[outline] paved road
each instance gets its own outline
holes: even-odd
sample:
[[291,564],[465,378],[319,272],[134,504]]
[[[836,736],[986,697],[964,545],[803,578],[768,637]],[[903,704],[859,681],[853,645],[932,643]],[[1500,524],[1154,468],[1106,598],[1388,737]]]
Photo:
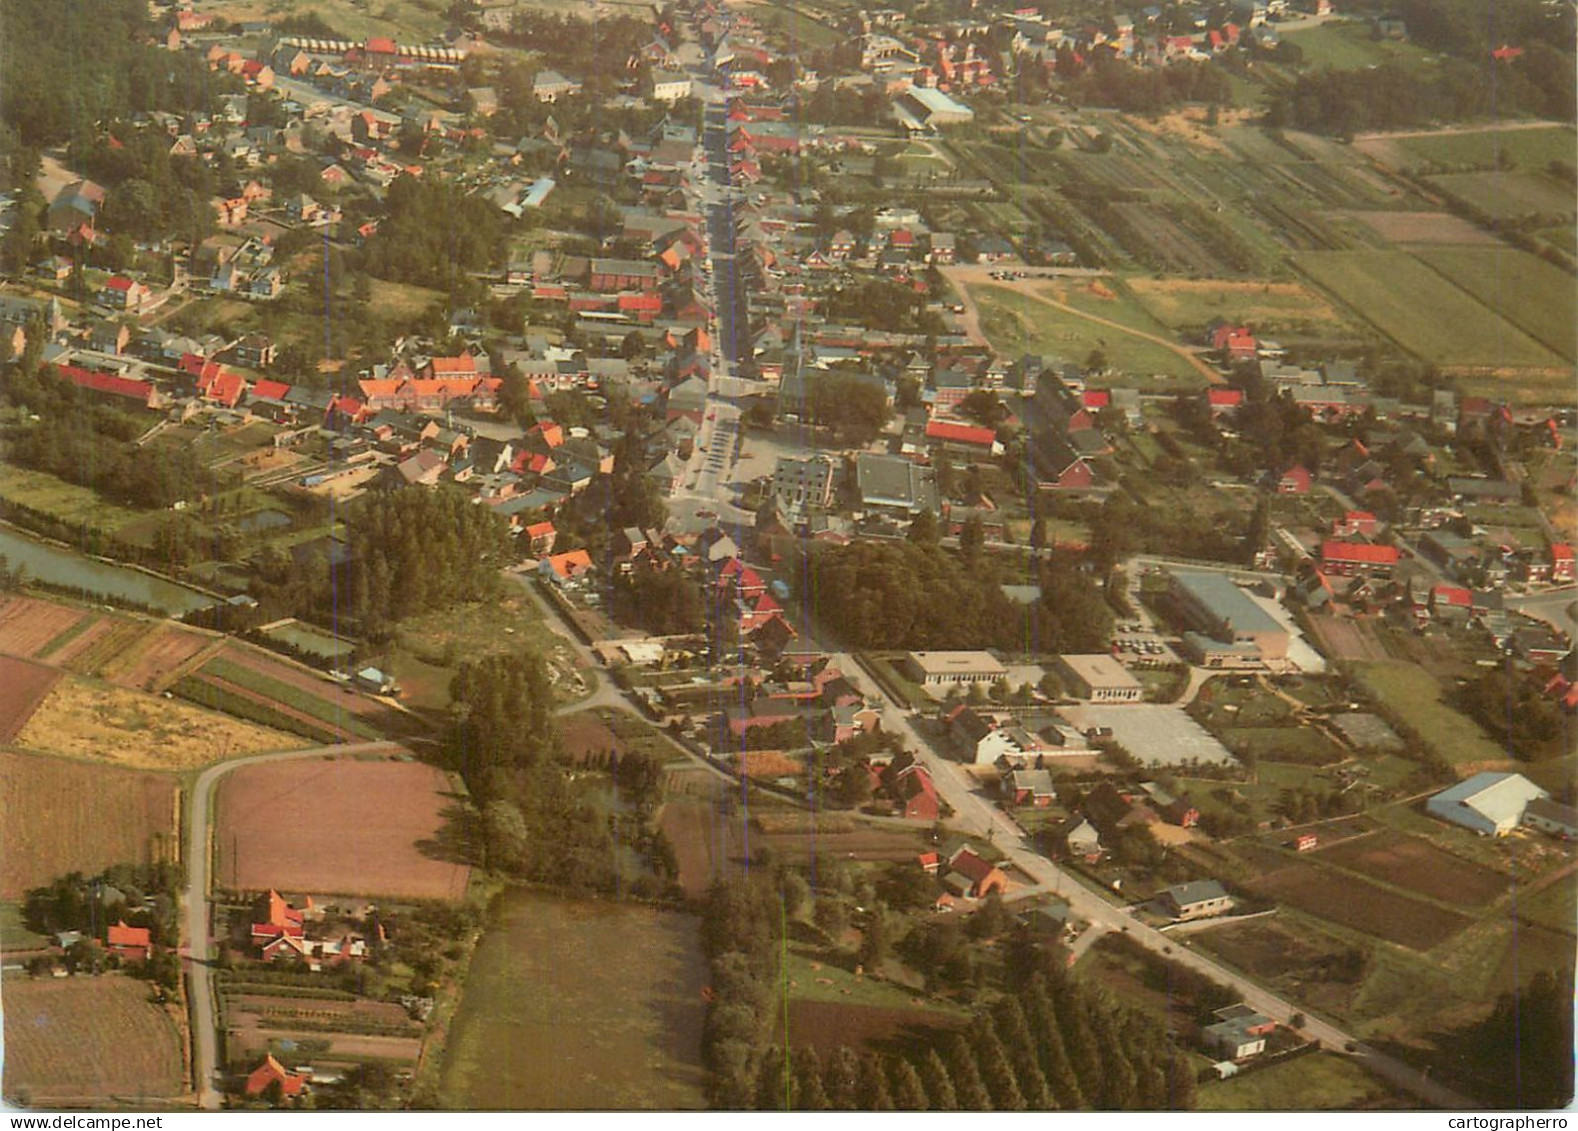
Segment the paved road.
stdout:
[[210,925],[212,921],[209,885],[210,855],[210,809],[214,788],[218,781],[238,767],[265,762],[400,749],[395,742],[363,742],[247,756],[211,766],[200,775],[188,796],[186,859],[187,884],[186,901],[188,952],[188,992],[192,1037],[194,1083],[200,1108],[216,1111],[221,1105],[221,1095],[213,1082],[217,1066],[218,1024],[212,978]]
[[[1401,1061],[1360,1044],[1355,1037],[1191,950],[1186,940],[1171,938],[1132,917],[1127,908],[1115,906],[1063,873],[1035,849],[1012,819],[981,793],[960,764],[940,756],[914,726],[911,717],[900,709],[848,653],[835,657],[840,668],[869,695],[881,701],[883,729],[898,733],[931,772],[939,794],[954,810],[950,825],[993,845],[1039,887],[1052,891],[1069,903],[1075,915],[1089,922],[1093,931],[1125,933],[1140,944],[1233,987],[1248,1005],[1285,1025],[1293,1013],[1305,1012],[1304,1035],[1338,1052],[1353,1046],[1355,1058],[1376,1074],[1430,1106],[1453,1110],[1471,1110],[1479,1105]],[[1097,936],[1088,931],[1087,949]]]
[[1567,586],[1562,588],[1525,596],[1507,596],[1504,600],[1506,607],[1551,625],[1572,639],[1578,639],[1578,618],[1574,614],[1575,605],[1578,605],[1578,586]]

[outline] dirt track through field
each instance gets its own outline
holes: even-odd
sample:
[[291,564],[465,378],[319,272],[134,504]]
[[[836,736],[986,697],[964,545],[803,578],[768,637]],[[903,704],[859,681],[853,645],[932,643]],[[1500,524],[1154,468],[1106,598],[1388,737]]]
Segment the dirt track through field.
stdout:
[[1184,359],[1212,385],[1226,385],[1226,378],[1205,362],[1193,351],[1166,338],[1135,329],[1118,322],[1085,312],[1047,297],[1043,289],[1049,279],[1038,272],[1036,276],[1021,280],[997,280],[990,277],[994,268],[975,266],[941,268],[942,272],[954,286],[965,309],[959,318],[967,334],[978,343],[989,344],[981,329],[979,313],[969,286],[987,285],[999,287],[1048,306],[1062,313],[1088,321],[1111,331],[1155,344]]

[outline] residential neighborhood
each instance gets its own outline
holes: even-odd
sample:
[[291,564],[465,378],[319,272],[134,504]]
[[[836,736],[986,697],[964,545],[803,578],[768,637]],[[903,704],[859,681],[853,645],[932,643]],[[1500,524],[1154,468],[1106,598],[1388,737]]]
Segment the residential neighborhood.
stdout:
[[[1572,7],[1512,0],[1488,28],[1474,0],[859,5],[499,2],[245,5],[229,0],[0,0],[0,708],[0,978],[7,1052],[0,1096],[19,1111],[264,1111],[1555,1111],[1569,1104],[1578,851],[1577,321]],[[72,45],[101,22],[109,42],[90,59]]]

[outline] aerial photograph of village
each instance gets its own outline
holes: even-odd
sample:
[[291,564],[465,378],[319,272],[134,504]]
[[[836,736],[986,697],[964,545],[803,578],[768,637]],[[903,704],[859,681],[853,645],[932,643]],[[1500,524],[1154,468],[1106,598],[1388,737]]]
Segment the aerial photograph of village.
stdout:
[[0,0],[0,1104],[9,1112],[613,1111],[1550,1112],[1571,1104],[1578,911],[1578,161],[1575,0]]

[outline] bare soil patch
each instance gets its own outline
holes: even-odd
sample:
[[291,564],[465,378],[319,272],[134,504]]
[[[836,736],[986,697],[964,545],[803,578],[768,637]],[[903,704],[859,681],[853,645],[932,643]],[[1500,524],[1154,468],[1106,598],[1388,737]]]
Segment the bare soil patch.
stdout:
[[76,658],[95,646],[101,639],[114,631],[120,622],[114,618],[106,617],[99,617],[85,627],[82,631],[53,650],[42,654],[39,658],[46,659],[51,663],[64,667],[71,667]]
[[59,673],[52,669],[9,656],[0,656],[0,743],[8,743],[12,741],[58,679]]
[[12,597],[0,606],[0,652],[26,658],[32,658],[58,636],[88,615],[80,610],[26,597]]
[[1498,241],[1489,233],[1450,213],[1442,212],[1406,212],[1382,211],[1351,211],[1345,215],[1362,223],[1388,242],[1403,244],[1495,245]]
[[660,827],[674,847],[679,867],[678,881],[688,899],[702,899],[710,885],[722,872],[731,854],[731,831],[727,821],[720,820],[718,812],[712,805],[695,801],[670,801],[665,804],[660,817]]
[[1393,658],[1383,643],[1363,623],[1352,619],[1325,615],[1311,615],[1309,619],[1320,644],[1320,650],[1333,660],[1359,660],[1384,661]]
[[331,757],[320,760],[270,763],[242,767],[226,777],[218,792],[216,877],[223,886],[252,890],[271,887],[293,891],[409,898],[459,899],[465,892],[471,867],[449,846],[446,811],[461,804],[443,772],[422,763]]
[[171,859],[177,855],[178,813],[178,782],[173,776],[4,750],[0,758],[0,899],[18,899],[28,890],[73,870],[91,874],[116,863],[145,863]]
[[578,763],[592,757],[607,755],[623,756],[627,748],[625,743],[594,713],[587,711],[560,716],[557,721],[562,745],[567,756]]
[[7,979],[5,985],[4,1035],[6,1052],[3,1087],[8,1098],[24,1091],[32,1104],[40,1107],[88,1102],[134,1106],[139,1099],[178,1096],[185,1088],[181,1029],[171,1008],[151,1004],[145,982],[113,974],[62,979]]
[[215,638],[170,626],[163,626],[105,667],[105,677],[120,686],[144,690],[160,690],[169,682],[168,677],[204,650],[215,644]]
[[190,769],[247,753],[290,749],[301,745],[299,738],[189,705],[132,690],[92,684],[69,676],[55,686],[16,737],[17,746],[136,768],[172,770]]
[[1509,886],[1510,878],[1455,856],[1425,841],[1394,830],[1382,830],[1368,836],[1351,839],[1321,850],[1320,858],[1434,899],[1466,906],[1483,906],[1498,898]]
[[1275,899],[1325,919],[1419,951],[1429,950],[1459,933],[1473,922],[1467,917],[1393,892],[1351,877],[1335,875],[1311,863],[1297,862],[1262,876],[1248,885],[1258,894]]

